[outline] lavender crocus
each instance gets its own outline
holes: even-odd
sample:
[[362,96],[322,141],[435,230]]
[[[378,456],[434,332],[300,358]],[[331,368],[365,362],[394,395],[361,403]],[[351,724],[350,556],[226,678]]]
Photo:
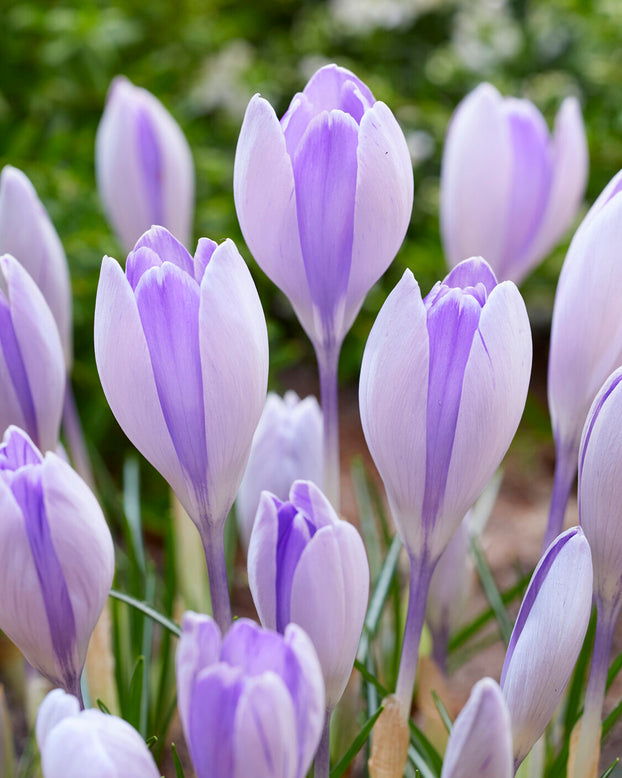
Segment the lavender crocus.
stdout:
[[161,774],[145,742],[140,735],[129,723],[118,717],[93,709],[81,711],[78,699],[65,693],[59,688],[49,693],[42,702],[37,715],[36,728],[37,743],[40,749],[43,778],[111,778],[115,776],[130,776],[134,778],[160,778]]
[[590,548],[581,528],[574,527],[561,534],[551,545],[536,567],[521,606],[504,661],[500,684],[510,712],[513,736],[514,764],[516,770],[527,755],[548,724],[568,683],[581,649],[589,621],[592,601],[592,566]]
[[234,193],[237,213],[245,240],[261,268],[286,295],[314,346],[319,365],[324,428],[326,494],[338,509],[339,479],[337,396],[337,365],[342,341],[353,322],[369,289],[385,271],[401,245],[410,219],[413,196],[412,168],[405,138],[390,110],[351,72],[334,64],[319,69],[301,92],[295,96],[280,123],[271,105],[257,94],[249,104],[238,141],[234,173]]
[[194,258],[166,229],[156,226],[143,235],[127,258],[125,274],[114,258],[103,258],[95,312],[95,357],[104,392],[115,417],[130,440],[167,480],[199,530],[205,550],[215,617],[225,627],[231,620],[224,554],[223,527],[244,472],[254,431],[265,403],[268,369],[268,346],[265,320],[257,292],[247,267],[230,239],[219,245],[205,238],[200,240]]
[[622,502],[622,442],[619,434],[622,423],[622,368],[618,368],[605,382],[596,396],[587,417],[580,446],[578,487],[580,524],[590,545],[594,572],[594,594],[597,610],[597,623],[592,662],[573,774],[577,778],[591,775],[592,765],[597,766],[600,747],[601,718],[614,633],[622,605],[622,584],[620,576],[622,565],[622,532],[620,506]]
[[0,589],[0,627],[20,649],[31,664],[53,683],[80,698],[80,679],[91,634],[107,599],[114,571],[114,553],[111,535],[96,499],[81,478],[56,454],[49,452],[43,457],[27,435],[16,427],[9,427],[0,448]]
[[281,500],[286,500],[292,485],[298,479],[311,480],[321,488],[323,481],[322,437],[322,413],[315,397],[309,396],[301,400],[295,392],[287,391],[283,398],[274,393],[270,392],[254,436],[247,466],[236,499],[236,514],[242,543],[247,550],[262,490],[269,491]]
[[13,424],[25,429],[41,450],[53,450],[57,447],[65,389],[65,363],[61,341],[53,316],[39,288],[20,263],[10,255],[0,256],[0,431]]
[[320,736],[324,715],[324,692],[320,667],[313,646],[302,629],[295,625],[288,625],[284,636],[263,629],[247,619],[238,619],[223,638],[213,619],[189,612],[184,615],[176,660],[179,714],[197,778],[240,778],[251,775],[255,778],[304,778],[311,764]]
[[194,206],[194,169],[190,148],[181,129],[159,100],[146,90],[135,86],[126,77],[117,77],[113,81],[108,92],[105,109],[97,132],[95,154],[97,183],[103,206],[124,250],[128,253],[142,234],[154,224],[164,226],[184,244],[189,246]]
[[542,116],[530,100],[503,98],[493,86],[484,82],[462,100],[453,115],[447,131],[442,164],[440,203],[441,231],[448,263],[453,266],[470,255],[484,255],[500,280],[511,280],[518,283],[551,251],[573,221],[584,194],[588,169],[588,152],[580,108],[575,97],[567,97],[559,108],[552,137]]
[[622,171],[620,171],[601,193],[576,232],[565,259],[557,287],[552,319],[548,374],[548,401],[556,450],[556,461],[554,487],[547,530],[544,543],[545,548],[562,529],[565,510],[577,470],[578,454],[582,431],[590,405],[605,380],[622,362],[622,322],[619,293],[622,283],[622,255],[618,249],[622,239]]
[[498,684],[490,678],[483,678],[473,687],[468,701],[454,723],[449,739],[442,767],[441,778],[509,778],[513,775],[512,740],[510,717],[503,695]]

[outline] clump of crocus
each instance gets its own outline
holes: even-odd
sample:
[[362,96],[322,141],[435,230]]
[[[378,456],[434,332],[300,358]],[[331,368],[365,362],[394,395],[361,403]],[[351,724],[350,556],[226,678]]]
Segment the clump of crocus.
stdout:
[[0,530],[0,627],[20,649],[30,663],[55,685],[80,698],[80,680],[90,637],[108,596],[114,571],[114,553],[111,535],[98,503],[88,487],[66,462],[52,452],[42,455],[25,433],[12,426],[6,433],[0,451],[0,500],[2,504]]
[[514,435],[524,408],[531,367],[531,335],[525,304],[512,281],[498,284],[490,267],[480,258],[472,258],[461,263],[423,299],[410,270],[404,275],[383,306],[368,338],[361,369],[359,400],[364,435],[373,458],[383,480],[395,522],[410,559],[411,572],[409,605],[396,692],[406,718],[409,712],[416,671],[419,644],[430,580],[436,563],[465,515],[500,463]]
[[304,778],[310,766],[319,741],[324,719],[324,691],[320,666],[311,642],[302,629],[292,624],[286,628],[284,636],[261,628],[247,619],[238,619],[224,636],[211,618],[187,611],[182,620],[182,633],[176,655],[178,707],[185,737],[198,778],[226,778],[249,775],[259,778]]
[[59,333],[50,310],[40,290],[21,264],[12,255],[5,255],[0,258],[0,427],[3,431],[11,424],[22,427],[41,450],[53,450],[57,448],[65,388],[65,363]]
[[163,225],[185,245],[190,243],[194,205],[194,170],[191,151],[182,130],[157,98],[145,89],[134,86],[126,77],[118,77],[113,80],[108,93],[105,108],[97,133],[95,155],[97,184],[104,208],[124,250],[128,253],[140,236],[153,225]]
[[338,510],[339,480],[337,393],[337,366],[341,345],[369,290],[387,268],[400,247],[410,219],[413,197],[412,165],[404,135],[387,105],[375,99],[366,85],[347,69],[329,65],[318,70],[301,92],[295,96],[280,123],[271,105],[257,94],[249,104],[239,138],[234,168],[234,194],[237,213],[245,240],[261,268],[287,296],[315,349],[319,366],[324,429],[325,462],[324,479],[327,496]]
[[77,698],[57,688],[48,694],[39,708],[36,724],[37,743],[41,754],[41,765],[44,778],[97,778],[117,776],[130,776],[134,778],[160,778],[161,774],[145,742],[137,731],[127,722],[121,718],[92,709],[80,711],[80,704]]
[[322,413],[315,397],[309,396],[301,400],[295,392],[287,391],[283,398],[274,393],[270,392],[255,432],[246,470],[236,498],[236,514],[241,540],[247,550],[262,490],[269,491],[281,500],[286,500],[292,485],[298,479],[310,480],[321,488],[323,481],[322,430]]
[[548,399],[556,451],[555,481],[547,531],[544,543],[545,548],[561,530],[568,498],[576,475],[578,454],[582,431],[590,405],[605,380],[622,362],[622,318],[620,314],[619,290],[622,286],[622,255],[618,249],[622,239],[622,171],[620,171],[603,190],[576,232],[564,262],[557,287],[552,320],[548,375]]
[[484,82],[463,99],[452,116],[447,132],[442,163],[440,202],[441,231],[448,263],[453,266],[472,254],[484,256],[500,280],[510,280],[519,283],[554,247],[573,221],[584,194],[588,169],[588,151],[579,103],[574,97],[567,97],[559,108],[552,137],[538,108],[528,100],[502,97],[493,86]]
[[200,240],[194,258],[166,229],[156,226],[143,235],[127,258],[125,274],[114,258],[103,258],[95,311],[95,357],[104,392],[115,417],[130,440],[167,480],[200,532],[205,550],[215,618],[224,629],[230,623],[231,615],[224,554],[223,528],[244,472],[254,432],[265,402],[268,370],[268,348],[266,324],[259,298],[248,268],[230,239],[219,245],[205,238]]
[[592,565],[589,545],[581,529],[574,527],[561,534],[550,546],[536,568],[522,603],[504,661],[500,684],[509,709],[512,724],[514,764],[516,770],[547,726],[559,702],[572,673],[582,647],[590,616],[592,600]]
[[512,738],[510,717],[500,686],[492,678],[483,678],[473,688],[468,701],[454,723],[447,745],[440,778],[509,778],[513,777]]

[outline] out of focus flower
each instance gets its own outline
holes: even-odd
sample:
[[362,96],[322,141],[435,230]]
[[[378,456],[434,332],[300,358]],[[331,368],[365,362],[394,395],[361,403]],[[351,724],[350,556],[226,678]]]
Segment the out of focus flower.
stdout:
[[581,529],[575,526],[557,537],[540,561],[533,575],[521,606],[504,661],[500,684],[509,709],[512,726],[515,769],[519,766],[545,729],[557,706],[572,673],[583,643],[590,616],[592,601],[592,565],[589,545]]
[[518,283],[550,252],[573,221],[584,194],[588,168],[588,152],[579,103],[573,96],[565,99],[558,113],[552,138],[541,114],[530,101],[502,97],[492,85],[484,83],[479,86],[460,103],[450,122],[444,148],[441,182],[441,228],[446,256],[450,265],[455,265],[468,256],[480,255],[486,258],[500,280],[511,280]]
[[61,340],[51,312],[40,290],[19,261],[10,255],[0,256],[0,432],[12,424],[22,427],[41,450],[53,450],[57,448],[65,388],[66,371]]
[[111,534],[96,499],[81,478],[56,454],[48,452],[44,458],[25,433],[12,426],[6,433],[0,451],[0,592],[0,627],[21,650],[29,662],[55,685],[80,697],[80,679],[91,634],[107,599],[114,571],[114,554]]
[[27,176],[21,171],[7,164],[0,175],[0,254],[10,254],[18,260],[38,286],[50,308],[58,329],[63,347],[66,362],[69,368],[72,361],[72,303],[69,271],[64,249],[46,210]]
[[304,778],[310,766],[320,738],[324,717],[324,692],[320,667],[313,647],[302,629],[292,624],[287,627],[284,636],[261,628],[247,619],[238,619],[223,638],[213,619],[189,612],[184,615],[176,660],[178,706],[185,737],[198,778],[238,778],[251,775],[255,778]]
[[111,778],[115,776],[127,776],[133,778],[160,778],[160,773],[145,742],[136,730],[126,720],[92,709],[81,711],[78,699],[65,693],[59,688],[48,694],[39,708],[36,725],[36,735],[41,757],[43,778]]
[[147,90],[134,86],[126,77],[117,77],[113,81],[108,92],[105,109],[97,132],[95,154],[97,183],[104,209],[125,251],[129,252],[140,236],[153,225],[163,225],[184,244],[189,245],[191,234],[194,205],[194,169],[190,148],[181,129],[161,103]]
[[310,480],[322,488],[323,459],[322,446],[322,413],[315,397],[309,396],[301,400],[295,392],[287,391],[283,398],[272,392],[268,394],[265,406],[254,436],[247,467],[236,498],[236,512],[240,534],[244,546],[247,550],[262,490],[269,491],[281,500],[286,500],[292,485],[298,479]]
[[512,738],[510,716],[502,693],[498,684],[490,678],[484,678],[473,687],[469,700],[457,718],[451,731],[443,763],[441,778],[509,778],[513,777]]
[[327,499],[315,485],[307,481],[298,481],[292,486],[287,503],[266,492],[262,494],[249,548],[248,570],[250,587],[261,622],[266,627],[284,632],[290,621],[300,625],[309,636],[317,652],[325,681],[327,709],[332,711],[341,697],[351,673],[363,625],[369,594],[369,569],[365,549],[360,535],[352,525],[339,519]]

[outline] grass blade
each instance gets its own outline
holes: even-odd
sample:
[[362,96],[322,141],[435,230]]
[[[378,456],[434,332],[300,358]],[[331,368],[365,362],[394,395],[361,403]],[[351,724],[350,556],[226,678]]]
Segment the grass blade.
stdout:
[[355,757],[364,745],[367,740],[376,721],[385,707],[381,705],[370,718],[368,718],[363,727],[350,746],[344,755],[337,764],[330,772],[330,778],[340,778],[348,768]]
[[611,766],[604,771],[601,777],[602,778],[609,778],[618,764],[620,760],[619,758],[616,758],[614,762],[610,765]]
[[185,778],[182,766],[176,748],[175,743],[171,743],[171,748],[176,774],[176,778]]
[[125,603],[139,611],[154,621],[162,626],[177,637],[181,637],[181,628],[172,620],[155,610],[152,606],[133,597],[117,590],[111,589],[109,595],[115,599]]
[[[422,757],[429,769],[433,771],[433,775],[439,776],[442,769],[442,758],[436,749],[420,729],[414,723],[411,718],[409,721],[411,745],[415,748],[416,752]],[[421,770],[420,764],[416,763],[416,767]]]
[[451,718],[444,704],[437,693],[433,689],[431,694],[441,719],[449,735],[453,728],[453,723]]
[[512,624],[495,581],[479,542],[476,538],[471,537],[471,548],[479,578],[484,592],[493,611],[499,627],[502,638],[507,646],[509,643],[512,631]]

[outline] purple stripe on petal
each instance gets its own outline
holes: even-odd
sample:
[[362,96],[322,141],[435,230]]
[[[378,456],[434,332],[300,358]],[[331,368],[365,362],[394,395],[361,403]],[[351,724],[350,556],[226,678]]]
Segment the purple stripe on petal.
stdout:
[[345,298],[349,279],[352,254],[355,198],[356,193],[358,128],[352,118],[338,110],[330,113],[322,113],[311,122],[293,160],[298,222],[303,259],[313,306],[318,311],[327,335],[332,335],[337,304]]
[[143,274],[152,267],[161,267],[162,261],[156,252],[146,246],[141,247],[131,252],[127,257],[125,273],[132,290],[135,290]]
[[41,478],[42,472],[40,468],[35,469],[28,467],[17,472],[11,484],[12,492],[23,514],[28,539],[46,612],[53,647],[60,666],[64,674],[63,680],[71,687],[75,679],[76,669],[73,663],[73,654],[76,638],[76,631],[73,610],[62,568],[53,544],[46,512]]
[[200,285],[207,267],[218,245],[215,241],[205,238],[200,238],[197,247],[193,261],[194,263],[194,280]]
[[150,220],[152,224],[163,224],[165,220],[163,201],[163,161],[158,139],[155,132],[150,112],[141,106],[137,109],[136,124],[136,137],[138,156],[140,163],[146,198],[149,205]]
[[482,310],[477,300],[457,289],[448,289],[445,295],[429,308],[427,321],[430,349],[426,430],[427,441],[425,486],[422,510],[424,523],[429,527],[433,525],[442,503],[452,452],[459,409],[465,370]]
[[578,532],[582,532],[578,526],[565,532],[554,541],[542,557],[535,570],[524,598],[513,630],[506,654],[499,685],[503,688],[506,675],[517,643],[537,597],[553,564],[564,547]]
[[315,113],[336,108],[350,113],[350,108],[355,112],[351,115],[356,119],[360,109],[353,102],[354,93],[358,94],[356,99],[367,108],[373,106],[375,100],[369,88],[355,75],[349,70],[333,65],[329,65],[317,71],[304,88],[304,94],[313,105]]
[[280,122],[285,138],[287,152],[292,159],[308,126],[316,112],[306,96],[302,93],[298,93],[293,98],[287,111],[282,118]]
[[487,294],[491,293],[498,283],[494,273],[489,264],[483,259],[479,257],[475,257],[461,262],[455,266],[442,282],[442,286],[461,288],[465,290],[472,287],[474,288],[483,285]]
[[43,457],[26,433],[16,427],[10,427],[5,434],[3,443],[0,447],[0,471],[5,471],[12,472],[26,465],[39,464],[43,461]]
[[618,385],[622,382],[622,370],[617,370],[607,381],[601,389],[595,406],[591,409],[586,423],[587,427],[582,440],[579,458],[578,478],[580,483],[585,457],[593,429],[599,414],[605,403]]
[[152,268],[144,274],[136,290],[136,300],[151,360],[156,387],[164,418],[180,463],[192,483],[198,498],[205,487],[208,467],[205,437],[205,426],[198,326],[199,300],[199,287],[193,278],[166,261],[160,268]]
[[26,430],[36,443],[40,441],[35,407],[30,385],[21,351],[12,321],[9,304],[3,292],[0,289],[0,343],[22,413]]
[[156,225],[143,234],[139,239],[134,247],[134,252],[143,246],[152,249],[160,258],[162,262],[169,262],[175,265],[192,277],[194,277],[194,263],[192,258],[185,246],[176,239],[166,228]]
[[276,552],[276,583],[277,631],[283,633],[290,620],[290,610],[292,583],[296,567],[304,549],[316,530],[315,526],[291,503],[283,503],[278,512],[278,538]]

